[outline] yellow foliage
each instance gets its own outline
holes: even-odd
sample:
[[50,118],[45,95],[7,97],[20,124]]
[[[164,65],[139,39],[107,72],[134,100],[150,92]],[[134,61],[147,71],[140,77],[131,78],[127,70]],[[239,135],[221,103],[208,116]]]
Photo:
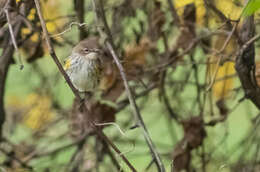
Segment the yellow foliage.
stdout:
[[174,0],[174,4],[176,9],[177,9],[177,12],[179,16],[182,16],[184,11],[184,7],[189,4],[194,3],[196,10],[196,23],[200,25],[203,25],[204,21],[204,17],[206,13],[206,8],[205,8],[203,0]]
[[36,130],[40,129],[54,119],[55,115],[55,113],[52,109],[52,102],[50,97],[45,95],[41,95],[36,93],[31,93],[24,99],[26,100],[22,100],[15,96],[12,96],[8,97],[7,102],[7,106],[19,109],[21,109],[24,114],[22,114],[23,118],[23,119],[22,123],[26,126],[34,130]]
[[194,2],[196,0],[174,0],[174,4],[176,9],[177,9],[178,12],[180,12],[181,8],[182,8],[187,5]]
[[[60,7],[60,2],[59,0],[51,1],[50,0],[48,1],[42,0],[40,1],[43,8],[42,9],[44,18],[46,22],[46,25],[48,32],[53,33],[57,33],[58,27],[62,27],[63,26],[65,21],[63,20],[54,20],[58,18],[57,17],[61,16]],[[33,21],[36,19],[37,13],[35,8],[32,8],[27,16],[28,20]],[[30,28],[23,28],[22,30],[22,34],[23,38],[27,35],[31,33],[32,32],[28,29]],[[38,41],[39,39],[39,33],[32,35],[30,39],[31,40],[34,42]],[[41,23],[37,23],[38,27],[40,24]]]
[[[210,80],[214,80],[214,74],[216,78],[213,87],[213,93],[216,98],[219,99],[227,98],[228,97],[230,92],[233,87],[234,78],[230,78],[231,75],[235,74],[234,62],[226,62],[226,63],[218,68],[216,63],[214,64],[208,65],[210,74]],[[236,42],[234,38],[231,38],[229,42],[222,53],[225,55],[229,56],[233,55],[236,48]],[[218,35],[217,38],[212,40],[213,42],[212,44],[214,49],[219,50],[221,50],[226,40],[227,36]],[[215,62],[218,61],[221,56],[212,56],[211,60]],[[215,73],[216,71],[217,70],[216,76]],[[227,77],[226,79],[224,78]]]
[[15,108],[21,108],[25,107],[24,102],[16,96],[8,96],[7,99],[7,103],[8,107],[9,105]]
[[[212,77],[215,77],[216,82],[213,86],[213,93],[218,99],[227,97],[230,91],[233,87],[233,80],[232,78],[221,80],[223,81],[217,81],[218,80],[227,76],[231,75],[235,73],[234,65],[232,62],[228,62],[219,67],[219,69],[216,64],[209,65],[210,76],[210,80],[215,79]],[[202,26],[205,22],[205,18],[206,10],[204,0],[174,0],[174,4],[176,9],[179,16],[182,16],[184,11],[185,6],[191,3],[194,3],[196,10],[196,23]],[[234,20],[238,19],[242,11],[242,8],[237,6],[232,0],[216,0],[211,2],[227,17]],[[216,27],[221,23],[218,23],[219,19],[215,13],[212,11],[210,11],[208,20],[210,27]],[[221,49],[226,39],[226,36],[219,36],[217,40],[213,40],[213,48],[217,50]],[[229,44],[228,44],[223,53],[227,55],[231,55],[235,48],[236,43],[232,38]],[[221,57],[219,56],[212,57],[212,61],[216,61]],[[217,73],[215,72],[217,68],[218,70]]]
[[38,42],[39,41],[39,37],[38,33],[34,33],[31,37],[30,40],[33,42]]
[[[234,74],[235,74],[234,62],[227,62],[222,66],[220,66],[217,72],[216,79],[215,77],[215,82],[213,86],[213,93],[216,98],[219,99],[227,98],[229,96],[230,92],[233,88],[233,85],[234,79],[229,77],[230,76]],[[216,70],[216,66],[212,68]],[[227,79],[224,78],[227,77]]]
[[234,20],[238,19],[241,14],[242,10],[242,7],[238,7],[233,1],[234,0],[215,0],[215,4],[218,9],[228,18]]
[[[215,0],[215,6],[228,18],[233,20],[237,20],[241,14],[242,12],[242,8],[235,5],[233,1],[231,0],[219,1],[221,0]],[[212,16],[212,15],[209,17],[209,26],[212,28],[218,27],[220,23],[218,22],[220,21],[219,18],[213,13],[211,13],[215,15]]]
[[[203,25],[205,22],[206,6],[205,8],[204,0],[174,0],[174,4],[176,9],[179,16],[182,16],[184,11],[184,7],[189,4],[192,3],[194,3],[196,8],[196,23],[200,25]],[[237,6],[233,1],[234,0],[216,0],[214,1],[213,1],[215,5],[227,18],[235,20],[238,19],[242,11],[242,7]],[[211,27],[215,27],[217,24],[217,20],[216,15],[210,16],[209,17],[209,22]],[[214,14],[214,12],[211,13]]]
[[21,32],[23,36],[24,39],[26,34],[27,35],[31,33],[31,30],[28,28],[23,28],[22,27]]
[[25,115],[24,122],[25,125],[30,128],[34,130],[37,130],[41,128],[46,124],[51,121],[54,117],[55,113],[52,111],[51,106],[51,102],[52,104],[50,97],[49,97],[45,95],[40,95],[35,93],[31,93],[26,99],[24,103],[29,109]]
[[46,23],[47,30],[51,33],[55,33],[57,31],[57,27],[62,27],[64,23],[64,20],[53,20],[55,19],[60,16],[61,16],[60,9],[60,3],[62,3],[58,0],[47,1],[41,0],[41,4],[43,8],[43,14],[44,18],[47,22]]
[[30,11],[30,12],[27,18],[32,21],[33,20],[35,19],[36,11],[35,7],[34,9],[33,7]]

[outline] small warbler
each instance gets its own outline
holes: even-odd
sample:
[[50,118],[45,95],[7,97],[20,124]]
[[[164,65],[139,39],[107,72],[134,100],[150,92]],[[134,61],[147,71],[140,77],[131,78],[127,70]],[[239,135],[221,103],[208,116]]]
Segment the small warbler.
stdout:
[[81,93],[86,93],[95,91],[99,84],[99,83],[101,76],[101,54],[99,49],[98,48],[97,44],[95,44],[93,40],[89,39],[85,39],[87,40],[80,41],[73,49],[71,54],[65,62],[65,64],[64,68],[68,75],[75,88]]

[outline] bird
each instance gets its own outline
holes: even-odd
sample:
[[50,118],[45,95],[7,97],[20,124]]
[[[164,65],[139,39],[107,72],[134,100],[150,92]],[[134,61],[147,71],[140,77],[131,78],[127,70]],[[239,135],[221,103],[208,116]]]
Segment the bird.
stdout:
[[96,91],[98,87],[100,80],[102,72],[102,66],[101,62],[102,55],[101,51],[98,46],[97,42],[94,38],[90,38],[81,41],[73,48],[71,54],[65,61],[64,69],[69,77],[74,87],[81,93],[92,93]]

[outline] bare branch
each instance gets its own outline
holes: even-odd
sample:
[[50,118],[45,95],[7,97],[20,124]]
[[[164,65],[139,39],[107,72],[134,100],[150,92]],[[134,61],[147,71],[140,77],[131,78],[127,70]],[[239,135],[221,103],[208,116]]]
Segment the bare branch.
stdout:
[[11,21],[9,13],[10,4],[10,0],[9,0],[7,4],[4,9],[6,16],[9,29],[10,34],[11,36],[12,42],[17,53],[19,62],[20,64],[20,69],[22,70],[24,66],[22,60],[17,44],[14,34],[13,27],[12,29]]
[[117,53],[116,53],[114,44],[110,29],[109,29],[105,15],[104,10],[103,1],[99,0],[99,4],[98,5],[96,0],[92,0],[93,8],[96,15],[96,21],[98,25],[100,21],[101,22],[102,22],[105,28],[106,33],[104,33],[102,29],[98,26],[98,30],[101,37],[105,37],[109,38],[105,41],[106,48],[107,47],[111,54],[118,68],[125,87],[130,104],[131,109],[133,113],[138,126],[142,129],[142,132],[145,139],[149,147],[154,159],[158,169],[158,171],[162,172],[166,171],[160,157],[159,153],[158,153],[152,140],[149,135],[148,131],[144,123],[143,119],[141,115],[138,107],[135,100],[128,83],[124,69],[122,65],[119,60]]
[[[74,0],[74,6],[76,13],[79,23],[84,23],[85,5],[85,0]],[[84,27],[79,27],[79,39],[81,40],[85,38],[86,38],[87,34],[87,33]]]
[[53,47],[51,43],[51,42],[47,29],[45,22],[43,18],[39,2],[38,0],[34,0],[36,7],[37,11],[41,24],[41,25],[43,32],[47,45],[48,49],[50,54],[57,66],[60,72],[61,72],[65,79],[68,84],[73,92],[77,99],[81,100],[81,98],[77,90],[73,85],[70,80],[67,74],[63,68],[57,57]]
[[172,0],[167,0],[169,5],[170,11],[171,9],[171,14],[174,20],[174,22],[176,22],[177,27],[180,23],[180,20],[175,8],[173,3]]
[[20,164],[21,166],[30,170],[34,169],[33,168],[24,162],[20,159],[16,157],[13,153],[10,153],[5,150],[2,148],[0,148],[0,152],[1,152],[11,159],[14,160]]
[[260,110],[260,89],[257,84],[256,82],[255,73],[255,50],[254,41],[259,38],[259,35],[258,35],[254,37],[255,32],[254,17],[255,16],[252,16],[248,17],[244,20],[242,28],[240,32],[240,37],[241,43],[239,51],[238,49],[238,54],[236,59],[236,63],[235,67],[245,93],[245,98],[249,98]]
[[[64,70],[57,57],[51,42],[50,39],[46,26],[46,24],[43,18],[40,6],[39,0],[34,0],[39,18],[40,20],[42,29],[44,34],[48,49],[50,54],[57,66],[60,71],[64,77],[66,81],[72,90],[74,94],[78,100],[81,100],[80,96],[78,92],[71,82],[70,79],[67,74]],[[97,135],[111,146],[121,157],[128,166],[132,171],[136,171],[135,169],[124,155],[120,155],[121,153],[121,152],[114,144],[100,129],[95,126],[92,119],[90,119],[89,122],[90,123],[89,125],[95,129]],[[90,112],[89,111],[85,105],[83,105],[83,111],[88,112]]]

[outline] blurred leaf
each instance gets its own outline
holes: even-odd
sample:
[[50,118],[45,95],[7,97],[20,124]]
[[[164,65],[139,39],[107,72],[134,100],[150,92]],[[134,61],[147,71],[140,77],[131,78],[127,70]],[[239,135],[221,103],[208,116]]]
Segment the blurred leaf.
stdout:
[[[217,64],[216,64],[220,57],[222,56],[212,56],[212,61],[215,63],[208,66],[210,70],[210,75],[211,79],[209,80],[215,79],[213,78],[217,69],[218,69],[217,73],[216,74],[215,81],[213,87],[213,93],[216,98],[219,99],[227,98],[229,95],[231,90],[232,90],[234,84],[234,78],[230,78],[231,75],[235,74],[234,62],[226,62],[221,66],[218,68]],[[233,54],[231,53],[234,53],[236,47],[236,43],[235,39],[231,38],[230,42],[228,43],[223,52],[222,52],[224,56],[229,56]],[[215,41],[214,39],[213,42],[213,48],[219,50],[221,49],[223,45],[226,40],[226,36],[218,36]]]
[[176,9],[177,9],[177,12],[179,16],[183,16],[184,11],[184,7],[189,4],[194,3],[196,10],[196,23],[200,25],[203,25],[205,22],[205,18],[204,18],[206,13],[206,9],[204,4],[204,0],[174,0],[174,4]]
[[157,41],[160,37],[162,34],[162,30],[164,23],[165,25],[166,19],[165,14],[162,10],[161,7],[161,3],[157,1],[154,2],[154,7],[150,13],[150,19],[148,33],[149,37],[151,40],[152,41]]
[[228,97],[233,87],[234,80],[233,78],[229,78],[229,76],[235,73],[234,63],[232,62],[227,62],[222,66],[220,66],[217,73],[216,80],[213,86],[213,92],[215,97],[217,97],[217,99],[220,99]]
[[260,0],[249,0],[249,2],[247,4],[244,8],[242,14],[242,16],[249,16],[256,12],[260,7]]
[[24,117],[24,121],[23,121],[26,126],[34,130],[38,130],[40,129],[54,119],[55,114],[53,110],[52,109],[52,102],[50,98],[46,95],[41,95],[34,93],[33,93],[29,95],[28,96],[24,102],[28,110]]
[[140,74],[141,71],[139,70],[142,70],[144,65],[146,64],[146,57],[150,49],[154,47],[154,44],[146,37],[145,37],[141,39],[139,44],[130,44],[125,47],[125,51],[124,66],[127,73],[127,74],[136,78],[136,75]]
[[[76,99],[75,98],[73,105],[72,110],[69,116],[70,130],[70,134],[73,138],[78,139],[80,139],[85,136],[93,133],[95,130],[89,121],[93,119],[93,123],[97,124],[101,124],[111,122],[115,122],[115,117],[116,109],[110,106],[105,104],[101,104],[100,102],[94,101],[90,102],[90,101],[86,102],[85,100],[84,104],[88,107],[88,111],[84,111],[86,112],[80,110],[79,107],[80,102]],[[102,125],[101,128],[106,127],[106,125]]]

